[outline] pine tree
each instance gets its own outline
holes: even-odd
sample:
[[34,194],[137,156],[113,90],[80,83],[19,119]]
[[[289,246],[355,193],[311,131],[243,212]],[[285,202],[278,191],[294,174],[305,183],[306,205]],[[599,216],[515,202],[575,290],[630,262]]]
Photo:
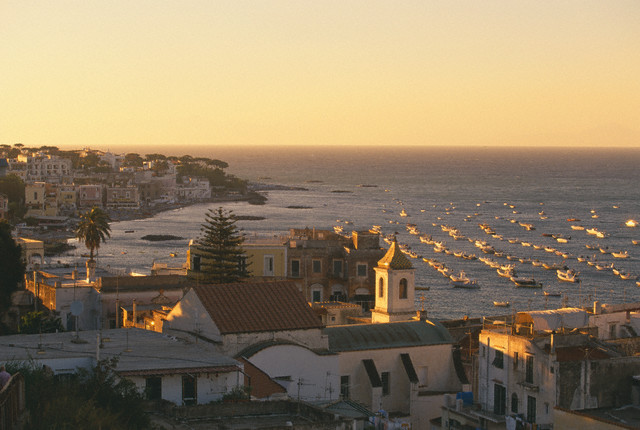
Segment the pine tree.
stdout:
[[245,255],[242,246],[244,238],[236,225],[236,218],[232,211],[226,211],[220,206],[217,210],[209,209],[205,216],[205,222],[201,227],[202,235],[197,242],[197,248],[202,258],[202,269],[203,281],[217,284],[237,282],[246,276]]

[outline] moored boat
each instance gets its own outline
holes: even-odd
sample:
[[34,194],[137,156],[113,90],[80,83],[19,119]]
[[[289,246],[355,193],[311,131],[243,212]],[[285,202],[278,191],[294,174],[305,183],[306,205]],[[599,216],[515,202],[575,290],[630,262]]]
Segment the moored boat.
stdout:
[[526,287],[533,288],[542,287],[542,284],[534,279],[535,278],[521,277],[511,277],[510,280],[514,283],[516,287]]
[[558,269],[557,272],[557,276],[559,280],[566,282],[570,282],[574,283],[578,281],[579,280],[578,278],[579,272],[576,272],[572,269],[562,270]]
[[617,251],[613,252],[612,250],[611,255],[615,258],[621,258],[621,259],[630,257],[627,251]]
[[516,272],[515,265],[504,265],[500,267],[497,270],[498,275],[502,277],[511,278],[516,276]]

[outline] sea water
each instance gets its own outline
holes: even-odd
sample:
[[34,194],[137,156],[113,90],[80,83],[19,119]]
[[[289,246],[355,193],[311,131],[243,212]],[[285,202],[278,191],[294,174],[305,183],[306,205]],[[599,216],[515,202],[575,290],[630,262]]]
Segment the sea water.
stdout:
[[[222,206],[238,215],[261,216],[265,220],[238,222],[246,235],[271,236],[283,234],[291,228],[314,227],[327,230],[339,225],[347,232],[381,226],[383,235],[396,233],[399,242],[407,245],[421,257],[411,260],[416,270],[416,284],[430,289],[417,292],[416,306],[425,308],[431,317],[441,319],[478,316],[537,309],[553,309],[562,305],[585,306],[597,300],[603,303],[640,302],[640,291],[635,280],[622,280],[610,270],[599,270],[576,259],[580,254],[640,276],[640,246],[633,245],[632,240],[640,238],[640,228],[626,227],[625,222],[632,219],[640,222],[640,149],[555,148],[426,148],[398,147],[325,147],[319,148],[257,147],[239,150],[228,148],[193,148],[191,155],[215,158],[229,162],[228,172],[254,182],[303,188],[291,190],[267,191],[267,204],[258,206],[245,203],[201,204],[161,213],[148,219],[112,223],[112,237],[99,248],[99,264],[114,271],[149,273],[154,261],[179,266],[184,263],[189,240],[198,237],[207,210]],[[418,230],[446,243],[449,249],[485,256],[470,240],[455,240],[442,230],[441,225],[455,227],[468,238],[485,240],[506,255],[564,264],[580,272],[580,283],[560,283],[554,271],[504,258],[490,257],[504,264],[515,264],[520,277],[533,277],[543,284],[543,288],[516,288],[512,282],[478,260],[467,260],[436,252],[407,231],[406,224],[415,224]],[[475,290],[453,288],[447,279],[423,261],[422,257],[437,259],[456,272],[462,270],[481,287]],[[569,258],[509,242],[508,238],[553,248],[569,254]],[[140,239],[147,234],[173,234],[183,239],[163,242],[148,242]],[[628,251],[629,258],[619,259],[585,245]],[[489,224],[503,240],[487,235],[478,225]],[[75,255],[59,258],[64,261],[81,261],[82,246],[78,245]],[[587,227],[606,232],[607,237],[600,239],[586,233]],[[509,301],[510,309],[494,308],[494,301]],[[550,234],[571,237],[566,243],[558,243]],[[571,230],[572,223],[586,227],[583,231]],[[561,293],[560,297],[544,296],[543,291]],[[527,231],[520,223],[533,225],[535,229]],[[399,216],[403,208],[409,216]]]

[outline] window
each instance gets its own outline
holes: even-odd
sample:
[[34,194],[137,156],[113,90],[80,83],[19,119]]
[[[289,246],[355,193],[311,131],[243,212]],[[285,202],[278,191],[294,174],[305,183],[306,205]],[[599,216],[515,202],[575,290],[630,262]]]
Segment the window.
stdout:
[[367,275],[367,271],[368,267],[367,264],[357,264],[357,276],[360,277],[366,277]]
[[495,350],[495,356],[492,364],[497,368],[503,369],[504,365],[504,355],[503,351],[497,350]]
[[384,280],[383,278],[379,278],[379,297],[382,298],[384,297]]
[[533,384],[533,356],[527,356],[526,359],[526,376],[525,381],[528,383]]
[[494,384],[494,414],[499,415],[505,415],[506,395],[506,388],[503,386],[498,384]]
[[536,419],[536,398],[531,396],[527,396],[527,421],[530,423],[535,423]]
[[320,289],[315,289],[313,290],[312,291],[312,302],[321,302],[322,300],[322,293]]
[[511,399],[511,412],[515,414],[518,414],[518,397],[516,393],[513,393]]
[[240,256],[238,262],[238,268],[241,274],[242,273],[243,275],[247,275],[247,257],[245,256]]
[[162,397],[162,381],[161,377],[149,377],[145,379],[145,395],[147,400],[160,400]]
[[342,399],[348,399],[349,397],[349,375],[342,375],[340,379],[340,395]]
[[200,271],[201,269],[201,257],[199,256],[194,256],[192,259],[192,270],[195,271]]
[[312,263],[312,269],[313,273],[321,273],[322,271],[322,269],[321,260],[313,260]]
[[342,261],[340,260],[334,260],[333,263],[333,275],[336,277],[341,277],[342,275]]
[[518,352],[514,352],[513,362],[513,366],[514,370],[517,369],[518,369],[519,361],[519,354]]
[[382,395],[386,395],[385,396],[390,394],[390,376],[389,372],[382,372],[381,375],[382,391]]
[[407,279],[403,278],[400,280],[399,287],[399,299],[407,299],[408,282]]
[[618,336],[616,336],[617,332],[617,326],[615,323],[611,323],[609,327],[609,337],[610,339],[614,339]]
[[193,405],[197,404],[197,399],[196,380],[193,376],[187,375],[182,376],[182,397],[183,405]]
[[274,276],[274,256],[272,255],[265,255],[264,258],[264,262],[263,275],[266,276]]
[[291,263],[291,276],[294,277],[300,277],[300,260],[292,260]]

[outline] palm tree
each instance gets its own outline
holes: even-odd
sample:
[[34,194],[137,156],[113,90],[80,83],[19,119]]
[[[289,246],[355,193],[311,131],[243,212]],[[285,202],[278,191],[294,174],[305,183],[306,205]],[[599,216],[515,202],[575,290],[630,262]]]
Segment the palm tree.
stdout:
[[105,242],[106,238],[110,237],[110,228],[109,223],[111,220],[108,214],[98,207],[93,207],[92,209],[80,215],[80,221],[76,230],[76,238],[84,242],[86,247],[90,250],[90,256],[89,261],[94,261],[94,250],[99,248],[101,242]]

